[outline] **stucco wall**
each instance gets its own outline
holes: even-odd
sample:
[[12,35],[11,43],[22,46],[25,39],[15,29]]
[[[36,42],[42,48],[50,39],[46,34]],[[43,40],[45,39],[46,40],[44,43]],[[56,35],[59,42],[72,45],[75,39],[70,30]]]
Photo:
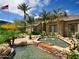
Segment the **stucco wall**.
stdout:
[[74,34],[77,32],[79,32],[79,20],[76,20],[72,21],[66,21],[65,24],[65,33],[67,34],[68,29],[69,31],[68,25],[71,24],[76,24],[75,29],[76,30]]

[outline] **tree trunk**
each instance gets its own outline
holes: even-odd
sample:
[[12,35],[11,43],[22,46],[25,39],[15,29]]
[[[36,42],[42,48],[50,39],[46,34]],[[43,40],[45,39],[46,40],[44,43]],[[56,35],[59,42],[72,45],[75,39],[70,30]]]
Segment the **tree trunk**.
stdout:
[[42,28],[41,32],[43,32],[43,23],[41,23],[41,28]]
[[12,37],[12,46],[14,46],[15,37]]
[[31,35],[32,33],[32,26],[31,24],[31,29],[29,39],[32,39]]
[[26,18],[26,12],[24,10],[24,21]]
[[8,38],[6,42],[10,45],[8,46],[12,47],[11,42],[10,38],[9,40]]

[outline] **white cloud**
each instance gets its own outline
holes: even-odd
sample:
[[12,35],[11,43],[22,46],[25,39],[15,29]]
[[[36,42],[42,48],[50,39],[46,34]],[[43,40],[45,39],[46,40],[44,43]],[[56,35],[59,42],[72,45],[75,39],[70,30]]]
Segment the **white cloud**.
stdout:
[[0,2],[0,6],[6,5],[9,4],[9,0],[1,0]]
[[10,22],[14,22],[12,20],[0,19],[1,20],[7,21]]
[[52,0],[25,0],[25,3],[29,5],[31,8],[32,6],[32,9],[28,11],[30,13],[35,10],[36,10],[38,6],[41,10],[44,6],[47,6],[50,2]]
[[22,15],[23,15],[22,11],[18,10],[17,7],[18,5],[24,2],[24,0],[1,0],[0,2],[0,6],[6,5],[10,5],[9,6],[8,10],[5,11],[7,11],[15,13]]
[[35,19],[40,17],[38,15],[34,17]]
[[9,3],[9,11],[15,13],[22,15],[23,15],[23,12],[17,8],[18,5],[24,2],[24,0],[10,0]]
[[64,10],[68,13],[71,11],[68,10]]
[[79,1],[74,2],[77,4],[79,4]]
[[31,7],[36,7],[38,5],[39,1],[37,0],[24,0],[26,4],[27,4]]
[[79,4],[79,0],[70,0],[76,4]]
[[71,15],[71,11],[67,9],[68,10],[64,10],[66,11],[68,15]]
[[35,9],[36,11],[36,8],[32,8],[26,12],[29,14],[32,14]]
[[51,0],[44,0],[44,4],[47,5],[49,4]]
[[30,13],[35,10],[38,8],[36,7],[42,8],[47,5],[48,5],[51,0],[1,0],[0,4],[1,6],[7,4],[9,4],[9,12],[17,13],[18,14],[23,15],[23,12],[17,8],[18,5],[24,2],[26,3],[31,7],[33,8],[27,12]]

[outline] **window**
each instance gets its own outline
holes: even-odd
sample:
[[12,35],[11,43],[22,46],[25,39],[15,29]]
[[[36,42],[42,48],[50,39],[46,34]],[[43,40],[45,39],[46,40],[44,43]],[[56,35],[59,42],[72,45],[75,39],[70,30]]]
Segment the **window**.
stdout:
[[73,33],[75,33],[77,30],[77,24],[75,23],[71,24],[69,24],[68,27],[69,31]]
[[53,25],[51,29],[53,33],[54,32],[57,32],[57,26],[55,25]]

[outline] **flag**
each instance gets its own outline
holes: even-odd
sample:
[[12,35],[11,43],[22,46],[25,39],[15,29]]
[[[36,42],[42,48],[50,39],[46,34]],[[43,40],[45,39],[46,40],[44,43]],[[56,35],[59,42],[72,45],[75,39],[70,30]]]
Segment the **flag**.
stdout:
[[1,9],[8,9],[8,5],[6,5],[1,7],[0,8]]

